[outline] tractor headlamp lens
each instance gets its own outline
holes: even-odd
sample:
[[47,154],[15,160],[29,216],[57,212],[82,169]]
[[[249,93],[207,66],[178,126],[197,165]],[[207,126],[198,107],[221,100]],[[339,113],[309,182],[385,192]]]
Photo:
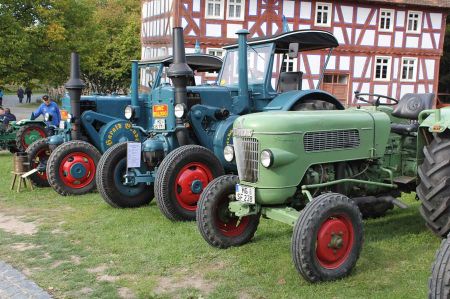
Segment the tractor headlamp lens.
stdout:
[[185,110],[185,106],[182,104],[179,104],[175,105],[174,109],[174,113],[177,118],[180,118],[184,116]]
[[133,110],[132,106],[126,106],[124,113],[125,118],[128,119],[128,120],[132,118],[133,114]]
[[234,150],[233,146],[229,145],[228,145],[224,147],[224,159],[228,162],[232,162],[234,159]]
[[269,149],[268,151],[267,149],[262,151],[260,157],[261,163],[264,167],[268,168],[271,166],[272,166],[274,158],[273,159],[273,154]]

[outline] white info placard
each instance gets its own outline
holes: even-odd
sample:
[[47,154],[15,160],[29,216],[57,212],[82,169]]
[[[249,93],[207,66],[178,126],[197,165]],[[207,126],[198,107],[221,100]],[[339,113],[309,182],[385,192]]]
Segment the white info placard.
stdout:
[[141,143],[137,142],[127,142],[127,168],[139,168],[141,165]]

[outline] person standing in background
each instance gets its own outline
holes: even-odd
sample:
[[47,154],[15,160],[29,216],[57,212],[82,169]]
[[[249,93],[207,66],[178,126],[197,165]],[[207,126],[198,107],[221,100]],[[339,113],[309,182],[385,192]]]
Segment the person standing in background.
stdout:
[[2,106],[3,94],[4,96],[2,88],[0,86],[0,107]]
[[26,103],[31,103],[31,99],[32,91],[30,87],[28,85],[25,90],[25,93],[27,97],[26,99]]
[[19,103],[23,103],[22,102],[24,95],[24,89],[23,91],[22,87],[18,87],[20,88],[17,90],[17,95],[19,99]]

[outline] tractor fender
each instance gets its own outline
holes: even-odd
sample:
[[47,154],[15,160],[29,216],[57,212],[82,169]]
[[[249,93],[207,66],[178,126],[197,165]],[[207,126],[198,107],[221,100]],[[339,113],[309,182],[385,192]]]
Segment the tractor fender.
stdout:
[[65,139],[63,135],[61,134],[58,134],[48,137],[48,143],[50,146],[54,146],[55,148],[65,142]]
[[280,110],[284,111],[288,111],[296,104],[304,100],[308,100],[315,99],[325,101],[334,105],[335,105],[337,110],[344,110],[345,108],[339,100],[338,100],[332,95],[324,91],[312,89],[313,90],[299,90],[289,91],[281,94],[274,98],[263,110],[266,111]]
[[99,143],[99,147],[98,147],[101,152],[104,152],[113,145],[119,143],[129,141],[140,142],[142,138],[140,131],[137,130],[132,127],[132,123],[126,120],[117,119],[104,124],[101,128],[98,133]]

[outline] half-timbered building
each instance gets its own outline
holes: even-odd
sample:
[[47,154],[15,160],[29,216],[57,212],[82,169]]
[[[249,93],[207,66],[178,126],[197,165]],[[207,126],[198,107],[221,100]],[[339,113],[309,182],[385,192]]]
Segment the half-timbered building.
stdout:
[[[331,31],[339,41],[340,46],[335,49],[326,69],[324,78],[319,87],[330,92],[347,104],[352,104],[354,91],[377,93],[398,98],[408,92],[436,92],[438,84],[439,63],[443,48],[447,12],[450,8],[450,0],[384,0],[370,1],[366,0],[352,1],[348,0],[336,1],[249,0],[142,0],[142,59],[171,54],[171,27],[176,26],[183,26],[185,34],[186,52],[199,51],[219,56],[224,55],[223,46],[235,42],[237,29],[245,28],[250,31],[250,38],[278,34],[285,30],[314,29]],[[294,59],[284,66],[287,70],[304,72],[302,88],[314,88],[318,86],[319,75],[324,63],[327,52],[315,51],[301,54],[298,59]],[[281,65],[273,67],[279,71]]]

